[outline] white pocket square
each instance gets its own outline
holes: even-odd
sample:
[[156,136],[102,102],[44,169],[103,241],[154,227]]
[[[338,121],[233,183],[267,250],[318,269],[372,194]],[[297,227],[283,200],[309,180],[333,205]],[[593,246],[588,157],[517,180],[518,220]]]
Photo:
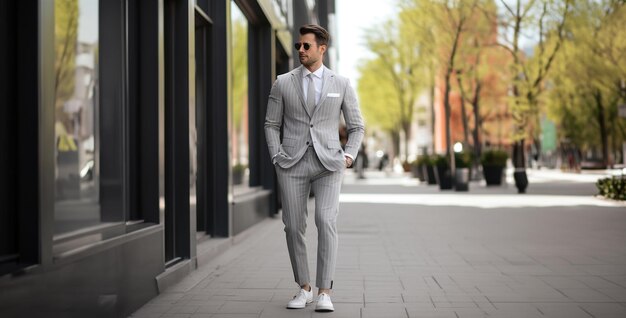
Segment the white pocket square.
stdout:
[[327,97],[340,97],[340,94],[338,93],[329,93],[328,92]]

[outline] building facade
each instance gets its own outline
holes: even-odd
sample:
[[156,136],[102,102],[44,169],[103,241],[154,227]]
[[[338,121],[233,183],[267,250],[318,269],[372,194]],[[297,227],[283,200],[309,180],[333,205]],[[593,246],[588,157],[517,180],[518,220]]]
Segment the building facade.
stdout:
[[266,146],[263,125],[268,94],[275,77],[294,68],[293,39],[300,24],[333,21],[335,1],[279,0],[9,0],[0,2],[0,162],[0,316],[125,317],[172,284],[231,246],[234,238],[261,221],[276,214],[280,208],[274,171]]

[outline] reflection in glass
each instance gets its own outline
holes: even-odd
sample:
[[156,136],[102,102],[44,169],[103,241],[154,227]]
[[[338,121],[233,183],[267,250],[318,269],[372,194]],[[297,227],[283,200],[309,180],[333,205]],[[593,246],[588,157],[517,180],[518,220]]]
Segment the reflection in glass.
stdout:
[[248,135],[248,32],[248,21],[233,0],[231,2],[232,44],[232,57],[233,62],[232,69],[232,89],[233,99],[231,140],[232,150],[232,171],[234,188],[235,192],[242,187],[247,187],[248,183],[249,148]]
[[189,108],[189,160],[190,158],[189,167],[190,198],[190,211],[191,215],[196,215],[197,205],[197,185],[198,163],[197,157],[198,149],[197,123],[196,118],[197,117],[196,110],[196,105],[190,103]]
[[55,0],[55,51],[56,55],[55,68],[55,124],[56,156],[55,175],[56,181],[55,234],[67,233],[89,226],[100,224],[98,156],[98,43],[98,0]]

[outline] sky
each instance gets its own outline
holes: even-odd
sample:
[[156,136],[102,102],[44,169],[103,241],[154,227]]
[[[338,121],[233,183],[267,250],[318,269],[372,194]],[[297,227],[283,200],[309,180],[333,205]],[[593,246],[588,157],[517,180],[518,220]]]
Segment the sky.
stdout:
[[78,42],[90,43],[94,43],[98,41],[98,1],[94,0],[79,0],[79,15],[78,38]]
[[341,75],[349,78],[353,86],[355,86],[359,77],[358,64],[362,59],[373,56],[364,46],[364,29],[393,17],[396,10],[394,0],[336,0],[336,10],[337,30],[338,34],[336,38],[338,53],[337,73]]

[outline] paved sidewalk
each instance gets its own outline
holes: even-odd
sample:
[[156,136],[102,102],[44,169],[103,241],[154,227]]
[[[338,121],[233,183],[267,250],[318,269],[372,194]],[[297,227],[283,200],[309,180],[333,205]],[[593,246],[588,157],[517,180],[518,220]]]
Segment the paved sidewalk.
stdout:
[[[588,317],[626,317],[626,206],[593,198],[594,184],[583,180],[573,182],[555,178],[531,185],[527,195],[516,195],[514,186],[489,189],[473,183],[468,193],[440,192],[434,186],[419,185],[401,176],[375,181],[379,175],[372,173],[367,180],[355,180],[351,174],[346,176],[339,219],[340,246],[333,296],[336,313],[314,313],[314,304],[302,310],[285,310],[286,303],[297,290],[291,271],[280,218],[269,219],[252,229],[252,235],[156,298],[135,313],[133,317],[328,317],[462,317],[562,317],[567,318]],[[316,232],[311,213],[308,226],[309,260],[313,275],[315,266]],[[486,207],[465,201],[482,196],[488,201],[502,201],[497,207]],[[383,201],[384,195],[391,195],[406,202]],[[566,206],[569,200],[583,200],[583,205]],[[364,202],[363,194],[382,199]],[[537,202],[557,198],[546,205]],[[405,198],[420,197],[416,202]],[[345,198],[356,198],[349,203]]]

